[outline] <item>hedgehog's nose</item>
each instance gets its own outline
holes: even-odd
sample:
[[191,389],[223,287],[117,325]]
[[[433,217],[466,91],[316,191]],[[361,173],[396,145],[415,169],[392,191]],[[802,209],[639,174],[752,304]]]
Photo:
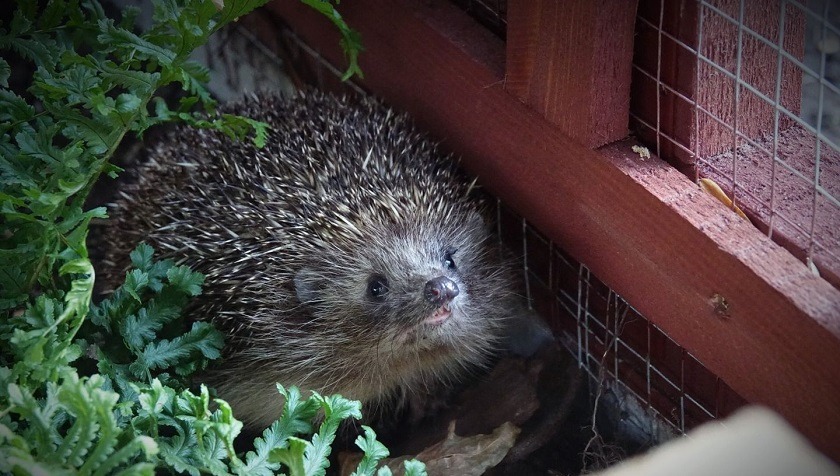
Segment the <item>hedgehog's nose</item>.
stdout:
[[430,280],[426,283],[424,295],[427,301],[437,306],[441,306],[450,301],[459,294],[459,290],[457,284],[450,279],[444,276],[441,276]]

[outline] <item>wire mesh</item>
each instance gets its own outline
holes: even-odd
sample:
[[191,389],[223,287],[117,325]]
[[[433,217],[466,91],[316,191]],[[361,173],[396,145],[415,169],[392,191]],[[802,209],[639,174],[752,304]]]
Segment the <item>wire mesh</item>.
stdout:
[[746,0],[683,1],[641,0],[638,14],[631,112],[632,128],[664,158],[694,179],[701,177],[713,179],[751,219],[753,223],[808,264],[836,286],[840,286],[840,27],[840,5],[828,0],[750,2]]
[[499,235],[509,250],[519,250],[525,294],[530,306],[548,321],[563,344],[576,358],[580,366],[591,378],[593,396],[606,385],[608,403],[619,410],[614,424],[633,427],[624,429],[655,444],[676,433],[682,433],[706,421],[728,415],[745,404],[745,400],[621,297],[591,273],[585,265],[576,261],[499,201],[497,205],[497,223]]

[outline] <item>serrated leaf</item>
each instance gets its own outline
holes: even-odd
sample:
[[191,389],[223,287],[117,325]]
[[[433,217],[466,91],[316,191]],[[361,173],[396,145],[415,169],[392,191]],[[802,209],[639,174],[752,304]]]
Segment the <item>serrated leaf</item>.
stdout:
[[326,470],[330,465],[329,458],[331,451],[331,446],[334,440],[334,431],[328,432],[324,432],[322,423],[322,430],[312,436],[311,443],[307,443],[304,453],[304,474],[308,476],[325,476]]
[[235,20],[239,17],[250,11],[266,4],[269,0],[225,0],[220,19],[220,23],[224,24]]
[[287,389],[278,382],[276,386],[280,394],[284,399],[284,403],[283,412],[280,419],[283,429],[289,432],[285,437],[287,438],[293,434],[312,433],[312,418],[317,414],[320,405],[317,399],[313,397],[302,401],[300,391],[296,386],[291,386]]
[[183,434],[178,434],[165,440],[159,441],[160,449],[160,454],[168,465],[175,471],[179,473],[188,473],[193,476],[200,476],[200,468],[196,468],[191,460],[197,446],[196,442],[193,438],[189,438]]
[[[141,453],[145,458],[149,458],[157,454],[159,450],[157,443],[150,437],[143,435],[139,435],[120,449],[115,452],[102,462],[93,474],[99,476],[110,474],[113,469],[121,465],[129,462],[134,458],[137,453]],[[117,474],[153,474],[154,465],[150,463],[139,463],[128,468]]]
[[22,36],[30,31],[33,22],[30,19],[33,15],[24,8],[20,6],[14,13],[13,17],[10,23],[10,36],[14,37],[17,36]]
[[54,113],[60,113],[63,121],[66,125],[62,132],[66,137],[84,140],[91,154],[97,155],[106,153],[110,148],[114,146],[117,139],[121,134],[121,130],[113,128],[113,124],[100,122],[86,117],[77,111],[70,109],[56,109],[52,106],[46,106]]
[[138,356],[137,360],[129,366],[130,371],[138,378],[142,378],[151,370],[173,367],[192,357],[202,356],[208,359],[214,359],[219,357],[223,341],[222,334],[206,322],[194,322],[191,330],[183,335],[170,340],[163,340],[149,343]]
[[35,76],[35,87],[49,93],[53,94],[56,99],[65,99],[67,106],[87,102],[94,92],[98,90],[101,80],[92,69],[79,65],[74,65],[59,72],[51,73],[40,67]]
[[[186,61],[182,67],[183,71],[190,76],[191,80],[195,82],[195,84],[199,86],[210,81],[210,71],[206,66],[194,61]],[[184,98],[187,99],[198,99],[196,98]]]
[[55,42],[41,37],[41,41],[28,38],[15,37],[9,38],[7,37],[0,41],[0,49],[5,48],[10,48],[14,50],[23,57],[30,60],[39,65],[54,65],[56,59],[52,53],[58,49]]
[[130,90],[137,96],[144,96],[152,92],[159,84],[161,76],[160,72],[147,72],[143,71],[119,68],[109,61],[96,64],[100,71],[101,76],[106,80]]
[[125,93],[118,95],[115,105],[117,111],[124,114],[137,112],[142,104],[141,98],[134,94],[130,94]]
[[248,452],[245,456],[246,465],[240,473],[257,476],[273,476],[279,468],[279,463],[269,461],[269,455],[272,450],[276,448],[282,448],[285,444],[288,438],[287,434],[283,432],[279,421],[276,421],[263,431],[262,435],[254,440],[254,450]]
[[156,333],[162,328],[163,322],[157,321],[149,318],[146,309],[140,309],[137,313],[129,316],[123,321],[120,327],[120,331],[129,349],[135,351],[141,350],[145,345],[156,337]]
[[405,476],[427,476],[425,464],[420,461],[412,459],[413,460],[408,460],[403,463]]
[[339,395],[322,396],[318,394],[314,394],[315,398],[319,401],[325,413],[326,422],[333,421],[339,421],[349,418],[361,419],[361,404],[357,401],[348,399]]
[[[80,258],[66,263],[59,268],[59,274],[63,276],[74,275],[72,280],[70,290],[64,295],[64,309],[58,319],[59,322],[66,322],[74,326],[78,326],[88,313],[93,289],[94,276],[95,274],[91,262],[86,258]],[[63,347],[65,348],[71,344],[70,342],[64,342]]]
[[75,5],[67,5],[67,2],[63,0],[53,0],[48,2],[43,12],[38,19],[38,25],[41,30],[46,30],[57,27],[61,25],[68,9],[71,8],[78,7]]
[[148,41],[135,34],[130,31],[114,26],[113,21],[105,20],[99,20],[99,27],[101,32],[98,38],[101,42],[106,43],[118,48],[133,52],[137,55],[141,55],[145,58],[154,60],[164,66],[170,66],[177,56],[174,52],[166,48]]
[[359,435],[354,443],[364,452],[364,456],[351,476],[373,476],[380,461],[390,455],[389,451],[382,443],[376,440],[376,435],[373,429],[367,426],[363,425],[364,436]]
[[132,265],[139,270],[144,271],[148,271],[152,263],[154,252],[153,248],[145,243],[140,243],[130,254],[130,258]]
[[201,287],[204,281],[204,276],[199,273],[192,272],[188,267],[182,266],[177,266],[168,270],[167,275],[168,280],[171,285],[191,296],[198,296],[201,292]]
[[287,467],[291,476],[299,476],[308,475],[307,471],[304,465],[304,454],[308,446],[308,441],[295,437],[290,437],[288,448],[276,448],[271,451],[268,458],[271,463],[281,463]]
[[170,408],[175,397],[175,392],[172,388],[165,387],[161,384],[160,380],[156,378],[152,382],[149,388],[143,389],[139,394],[139,402],[142,409],[149,415],[161,413],[164,408]]
[[138,269],[127,272],[125,281],[122,287],[122,289],[134,298],[138,302],[142,301],[140,294],[148,284],[149,280],[148,274]]
[[194,71],[199,74],[204,74],[206,70],[196,68],[188,69],[187,66],[191,63],[187,63],[184,67],[179,69],[173,73],[181,83],[184,90],[187,91],[199,99],[203,104],[212,103],[213,101],[211,94],[204,86],[200,77],[193,76],[192,71]]
[[8,81],[10,77],[11,73],[11,69],[9,64],[4,58],[0,57],[0,86],[5,88],[9,87]]
[[37,179],[26,171],[20,168],[8,161],[4,158],[0,158],[0,183],[1,183],[7,186],[18,185],[25,188],[32,189],[37,188]]
[[349,27],[329,0],[300,0],[305,4],[327,17],[336,27],[342,36],[340,44],[348,61],[348,68],[341,79],[345,81],[351,78],[354,74],[362,78],[364,77],[358,63],[358,55],[363,50],[361,42],[361,37],[359,33]]
[[28,347],[24,355],[24,358],[27,364],[32,366],[36,366],[42,363],[44,359],[44,347],[48,341],[44,340],[38,340]]
[[17,406],[24,406],[24,400],[23,393],[18,385],[14,384],[9,384],[7,391],[10,403]]
[[18,145],[21,154],[43,161],[49,166],[57,168],[61,166],[62,152],[52,144],[52,131],[48,130],[41,130],[37,135],[33,135],[21,132],[15,135],[15,140]]
[[26,101],[12,91],[5,89],[0,89],[0,120],[5,121],[28,121],[34,116],[35,112],[33,107],[29,105]]

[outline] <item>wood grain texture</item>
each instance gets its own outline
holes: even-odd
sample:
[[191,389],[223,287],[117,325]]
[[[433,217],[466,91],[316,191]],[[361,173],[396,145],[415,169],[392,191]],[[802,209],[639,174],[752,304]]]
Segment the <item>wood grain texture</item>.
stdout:
[[[743,138],[736,142],[733,128],[750,139],[757,139],[774,131],[774,119],[779,53],[752,33],[744,31],[739,37],[739,25],[731,20],[740,18],[740,0],[724,0],[718,3],[721,13],[706,8],[702,13],[700,52],[714,64],[698,60],[696,100],[707,112],[701,113],[698,119],[697,141],[695,150],[702,158],[730,150],[743,144]],[[782,4],[777,0],[744,3],[743,25],[770,42],[778,44],[781,38],[784,50],[802,61],[804,54],[805,13],[794,5],[785,5],[784,28],[780,25]],[[784,58],[781,69],[779,104],[794,114],[799,114],[802,90],[802,71],[788,60]],[[782,113],[778,130],[783,131],[794,124],[794,120]],[[769,98],[769,102],[742,85],[736,88],[736,77]],[[738,62],[738,50],[739,40],[741,45],[740,66]]]
[[594,148],[625,137],[627,133],[630,80],[636,1],[620,0],[510,0],[508,4],[507,53],[505,85],[507,90],[538,111],[563,132],[583,144]]
[[[836,461],[840,456],[840,291],[810,274],[802,264],[665,163],[654,158],[641,161],[623,142],[595,152],[562,134],[541,116],[504,90],[499,72],[451,41],[449,32],[434,19],[445,16],[462,40],[467,37],[469,18],[443,4],[412,1],[370,0],[362,4],[342,4],[342,15],[361,32],[367,51],[360,58],[367,88],[414,116],[419,125],[443,140],[443,146],[463,155],[463,163],[492,192],[579,260],[743,397],[773,407]],[[283,0],[271,3],[268,8],[287,19],[302,37],[333,62],[344,63],[332,26],[298,3]],[[722,313],[715,303],[716,294],[725,298],[729,309]]]
[[[744,2],[743,29],[747,29],[739,36],[740,0],[722,0],[714,2],[715,8],[699,7],[695,0],[681,0],[665,2],[658,0],[639,0],[638,42],[635,43],[632,109],[634,114],[654,128],[659,119],[661,155],[690,176],[694,175],[695,156],[706,158],[745,144],[744,138],[735,139],[734,128],[753,141],[773,133],[779,53],[764,41],[781,45],[788,54],[801,60],[804,54],[805,14],[797,5],[785,4],[783,17],[781,1],[775,0]],[[781,61],[779,104],[793,114],[799,114],[803,73],[787,58]],[[634,123],[635,132],[648,144],[657,144],[656,130]],[[783,131],[794,125],[794,120],[783,113],[780,117],[779,130]],[[736,77],[766,96],[766,100],[742,85],[738,86],[736,107]],[[701,108],[695,121],[694,100]],[[705,60],[697,59],[697,45]],[[660,87],[655,80],[659,79],[667,88]],[[741,44],[740,65],[738,51],[739,40]],[[663,35],[658,34],[660,22]]]

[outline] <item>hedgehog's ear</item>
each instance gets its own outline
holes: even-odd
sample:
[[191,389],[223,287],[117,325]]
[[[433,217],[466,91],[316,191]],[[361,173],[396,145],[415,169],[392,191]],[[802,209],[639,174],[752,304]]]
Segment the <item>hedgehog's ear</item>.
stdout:
[[295,275],[293,279],[296,295],[300,303],[305,304],[311,304],[319,300],[319,294],[322,290],[322,282],[319,274],[309,268],[301,268]]
[[471,210],[468,215],[466,223],[469,228],[474,229],[488,230],[490,226],[489,222],[485,218],[481,213],[475,210]]

